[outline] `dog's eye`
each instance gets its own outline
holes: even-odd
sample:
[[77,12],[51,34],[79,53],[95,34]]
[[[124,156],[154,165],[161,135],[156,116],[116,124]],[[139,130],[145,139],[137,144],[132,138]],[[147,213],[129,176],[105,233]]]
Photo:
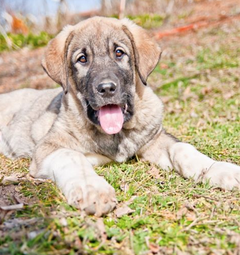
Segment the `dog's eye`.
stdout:
[[117,59],[121,59],[125,53],[124,52],[124,51],[118,48],[115,50],[115,55]]
[[79,62],[83,64],[85,64],[87,62],[87,58],[86,55],[82,55],[76,60]]

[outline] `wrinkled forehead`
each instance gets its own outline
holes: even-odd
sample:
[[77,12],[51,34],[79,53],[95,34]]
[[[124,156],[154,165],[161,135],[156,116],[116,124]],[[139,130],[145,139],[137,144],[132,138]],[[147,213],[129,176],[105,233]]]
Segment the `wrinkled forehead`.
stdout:
[[100,20],[93,22],[89,22],[85,24],[74,29],[74,35],[71,42],[71,47],[73,50],[77,48],[88,47],[96,50],[94,51],[101,51],[108,48],[112,45],[120,46],[124,46],[130,49],[131,47],[131,41],[127,35],[124,31],[123,26],[119,23],[115,22],[115,24],[110,22],[106,22]]

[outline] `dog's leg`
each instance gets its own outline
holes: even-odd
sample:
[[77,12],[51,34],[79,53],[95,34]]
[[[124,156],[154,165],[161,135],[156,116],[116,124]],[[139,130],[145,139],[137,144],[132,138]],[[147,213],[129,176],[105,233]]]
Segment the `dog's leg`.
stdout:
[[174,169],[183,176],[187,178],[193,178],[196,182],[202,181],[204,182],[209,181],[211,185],[212,185],[226,189],[231,189],[235,187],[240,188],[240,167],[234,164],[229,163],[225,162],[216,161],[203,154],[191,145],[186,143],[180,142],[176,139],[170,135],[163,131],[158,138],[154,140],[148,145],[141,149],[139,153],[142,158],[151,162],[155,163],[164,169]]
[[100,216],[112,210],[116,204],[115,192],[112,186],[110,186],[104,178],[96,174],[91,164],[84,155],[76,151],[68,149],[58,149],[44,159],[39,170],[36,173],[33,166],[30,166],[30,172],[34,177],[50,179],[54,181],[64,194],[67,199],[68,203],[82,210],[89,214],[93,214]]

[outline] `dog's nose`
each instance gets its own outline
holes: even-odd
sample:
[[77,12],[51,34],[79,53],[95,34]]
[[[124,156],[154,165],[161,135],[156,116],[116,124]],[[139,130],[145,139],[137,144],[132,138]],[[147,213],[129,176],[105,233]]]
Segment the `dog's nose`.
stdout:
[[102,83],[97,86],[97,90],[99,94],[100,94],[104,97],[114,96],[113,95],[115,94],[116,90],[117,87],[115,83],[109,82],[111,83]]

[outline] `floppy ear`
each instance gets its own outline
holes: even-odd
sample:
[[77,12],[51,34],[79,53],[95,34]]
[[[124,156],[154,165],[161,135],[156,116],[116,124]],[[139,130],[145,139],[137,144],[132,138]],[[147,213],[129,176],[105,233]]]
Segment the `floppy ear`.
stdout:
[[121,20],[123,25],[123,29],[127,35],[130,39],[133,47],[136,60],[136,67],[140,77],[141,81],[146,85],[147,78],[159,62],[161,55],[161,49],[157,42],[147,33],[148,32],[131,21],[125,18],[125,19]]
[[57,36],[48,43],[46,50],[43,57],[42,64],[43,68],[50,78],[52,78],[54,81],[62,86],[65,92],[67,91],[67,84],[66,78],[67,80],[66,68],[64,62],[66,55],[65,57],[67,50],[65,46],[69,44],[68,40],[69,36],[73,30],[73,26],[66,26]]

